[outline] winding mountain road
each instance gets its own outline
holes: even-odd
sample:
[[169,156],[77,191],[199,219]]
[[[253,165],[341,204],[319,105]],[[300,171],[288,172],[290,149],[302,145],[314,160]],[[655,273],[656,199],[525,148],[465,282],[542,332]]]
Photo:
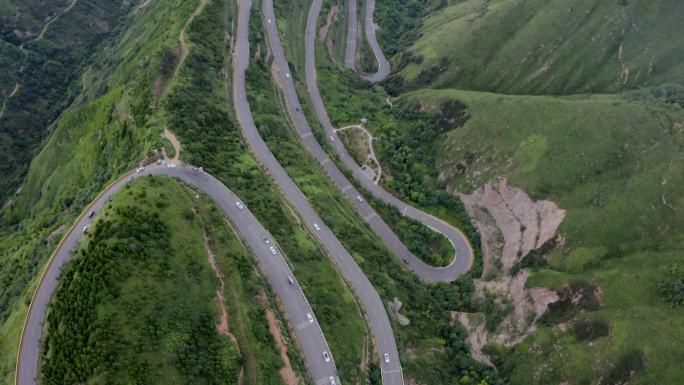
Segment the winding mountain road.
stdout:
[[[294,276],[279,250],[275,256],[269,248],[274,243],[266,244],[262,237],[267,231],[247,208],[240,209],[236,203],[240,199],[217,179],[206,173],[191,167],[181,167],[171,168],[153,165],[139,172],[130,172],[121,177],[102,192],[91,204],[83,214],[92,211],[99,212],[113,195],[134,178],[150,175],[163,175],[177,178],[203,191],[217,203],[252,250],[284,307],[303,352],[312,376],[317,384],[327,384],[331,376],[337,376],[334,361],[325,362],[322,355],[324,351],[330,351],[322,332],[315,318],[313,323],[308,320],[306,313],[314,313],[297,282],[290,284],[288,278]],[[35,291],[26,319],[21,340],[16,369],[16,385],[38,385],[40,355],[44,320],[47,314],[49,302],[59,285],[59,277],[62,269],[70,259],[83,233],[82,229],[98,217],[91,219],[86,215],[81,215],[59,245],[50,260]]]
[[[381,374],[384,385],[403,385],[403,377],[397,348],[390,321],[381,298],[354,259],[319,216],[307,198],[290,178],[269,149],[255,126],[246,94],[245,73],[250,61],[249,42],[249,18],[251,4],[250,0],[239,0],[238,25],[234,58],[233,87],[233,99],[237,116],[243,133],[252,151],[278,185],[286,198],[297,211],[308,230],[318,238],[359,300],[369,321],[373,334],[376,349],[381,356]],[[286,89],[293,91],[294,87],[284,56],[275,26],[276,22],[272,1],[264,0],[262,4],[264,21],[266,25],[270,43],[276,45],[273,49],[279,53],[274,56],[281,74],[282,81],[287,84]],[[288,103],[295,101],[297,96],[289,94]],[[382,358],[386,353],[389,363]]]
[[[446,236],[453,244],[457,255],[448,267],[435,267],[426,263],[409,251],[399,238],[387,224],[363,198],[360,193],[329,157],[315,137],[302,110],[275,23],[265,23],[271,49],[274,59],[286,106],[296,129],[303,143],[312,156],[318,161],[334,183],[352,203],[361,216],[397,257],[407,262],[407,267],[417,274],[421,279],[428,282],[443,281],[454,281],[472,266],[472,251],[465,237],[459,230],[432,216],[405,204],[373,182],[352,159],[337,136],[323,104],[317,84],[314,55],[317,21],[323,0],[314,0],[308,14],[305,37],[307,87],[315,110],[328,138],[334,138],[330,142],[346,166],[352,170],[356,179],[376,197],[393,205],[405,215],[420,221]],[[264,0],[263,11],[267,19],[275,20],[271,0]]]
[[[373,83],[381,81],[390,74],[390,64],[384,55],[376,36],[376,25],[373,17],[375,5],[375,0],[366,0],[364,14],[364,27],[366,38],[378,64],[377,73],[362,75],[362,78]],[[348,14],[347,44],[345,54],[345,66],[350,69],[356,70],[356,56],[358,37],[357,6],[357,0],[347,0]]]

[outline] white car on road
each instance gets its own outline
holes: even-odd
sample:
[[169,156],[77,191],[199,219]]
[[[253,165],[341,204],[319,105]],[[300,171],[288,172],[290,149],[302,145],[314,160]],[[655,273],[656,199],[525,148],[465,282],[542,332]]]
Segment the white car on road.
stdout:
[[361,195],[357,195],[356,198],[359,202],[363,202],[363,199]]
[[314,227],[316,231],[319,231],[320,230],[320,226],[316,223],[314,223],[313,226]]
[[277,250],[272,246],[270,246],[269,249],[271,253],[271,254],[275,255],[277,254]]
[[244,208],[244,206],[242,202],[238,201],[237,200],[236,205],[240,210],[243,210]]
[[385,353],[384,355],[384,359],[385,363],[390,363],[390,358],[388,353]]
[[312,313],[306,313],[306,317],[307,317],[309,323],[313,323],[314,321],[314,319]]
[[328,352],[326,351],[323,352],[323,357],[325,362],[330,362],[330,356]]

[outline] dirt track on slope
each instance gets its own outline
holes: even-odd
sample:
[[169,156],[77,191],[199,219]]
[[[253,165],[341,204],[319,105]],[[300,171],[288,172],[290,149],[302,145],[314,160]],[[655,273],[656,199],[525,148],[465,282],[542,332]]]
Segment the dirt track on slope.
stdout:
[[298,381],[297,377],[292,367],[287,354],[287,348],[283,340],[283,338],[274,313],[270,308],[266,308],[266,315],[268,320],[270,333],[272,334],[277,344],[280,351],[280,355],[285,365],[279,372],[281,376],[287,385],[297,385]]

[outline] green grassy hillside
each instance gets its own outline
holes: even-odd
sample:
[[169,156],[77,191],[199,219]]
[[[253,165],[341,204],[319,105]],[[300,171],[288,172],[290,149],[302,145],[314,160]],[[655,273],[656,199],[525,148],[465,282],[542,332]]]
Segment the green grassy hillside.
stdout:
[[683,81],[684,72],[684,46],[682,42],[681,16],[684,12],[684,4],[676,0],[620,0],[610,1],[560,0],[556,1],[536,0],[468,0],[450,2],[449,6],[431,14],[425,19],[418,33],[419,37],[404,53],[395,57],[395,64],[402,68],[389,83],[392,89],[415,89],[426,85],[517,94],[546,94],[603,93]]
[[[256,263],[234,233],[227,227],[220,211],[205,199],[195,199],[196,192],[167,178],[146,178],[132,183],[117,194],[101,213],[78,249],[78,255],[65,270],[63,280],[50,309],[41,371],[44,384],[84,383],[91,384],[100,383],[103,378],[112,384],[146,383],[151,384],[214,384],[237,383],[244,367],[244,376],[250,384],[280,384],[278,371],[283,365],[279,351],[269,331],[264,309],[269,306],[267,285],[254,268]],[[224,309],[228,314],[226,330],[218,330]],[[211,258],[215,261],[216,271],[212,271]]]
[[[3,38],[2,45],[12,44],[14,48],[0,49],[1,62],[8,64],[9,80],[6,73],[2,75],[1,92],[5,94],[11,93],[15,82],[20,86],[12,98],[3,97],[4,109],[0,121],[0,200],[4,203],[10,193],[14,192],[27,172],[29,163],[50,131],[49,127],[81,90],[79,83],[83,69],[88,64],[92,64],[93,56],[99,45],[109,37],[116,36],[121,27],[133,21],[125,16],[131,9],[131,3],[122,4],[103,0],[79,0],[66,12],[52,19],[44,33],[40,34],[44,25],[42,13],[55,14],[61,9],[55,5],[67,3],[62,1],[45,3],[36,1],[16,2],[18,7],[15,11],[22,15],[34,15],[41,23],[37,33],[18,41]],[[12,19],[15,13],[9,15],[3,13],[0,17]],[[35,15],[24,7],[37,11]],[[21,16],[17,23],[25,22]],[[20,30],[25,27],[15,26]],[[37,27],[29,27],[32,31]]]
[[[25,315],[27,300],[35,286],[35,277],[65,229],[82,209],[107,183],[134,166],[160,144],[161,126],[154,122],[152,112],[156,111],[154,95],[155,78],[166,71],[163,59],[169,47],[176,47],[179,31],[195,5],[180,1],[152,2],[146,10],[132,16],[126,23],[129,32],[112,44],[114,48],[98,54],[89,70],[78,103],[66,111],[55,125],[41,152],[33,159],[19,193],[11,197],[1,208],[0,240],[0,383],[12,383],[19,332]],[[159,18],[166,20],[164,24],[156,22]],[[11,162],[2,166],[14,166]]]
[[[433,119],[444,116],[454,99],[466,104],[470,117],[465,125],[441,135],[434,145],[438,148],[437,168],[452,189],[468,193],[496,176],[508,176],[510,184],[522,188],[536,199],[550,199],[568,212],[558,232],[565,237],[564,245],[553,248],[545,261],[539,262],[527,286],[544,286],[559,290],[572,282],[583,282],[602,288],[603,300],[597,307],[583,310],[572,305],[552,307],[539,331],[508,352],[498,351],[494,359],[515,384],[586,383],[602,376],[615,382],[630,379],[630,370],[636,378],[629,383],[678,384],[682,375],[678,362],[683,353],[682,308],[672,308],[663,292],[677,277],[669,273],[673,266],[684,264],[684,217],[681,213],[684,203],[684,110],[678,105],[635,102],[634,93],[628,97],[605,95],[563,97],[513,96],[451,90],[426,90],[402,96],[402,101],[422,109]],[[607,332],[588,339],[577,331],[583,322],[607,324]]]

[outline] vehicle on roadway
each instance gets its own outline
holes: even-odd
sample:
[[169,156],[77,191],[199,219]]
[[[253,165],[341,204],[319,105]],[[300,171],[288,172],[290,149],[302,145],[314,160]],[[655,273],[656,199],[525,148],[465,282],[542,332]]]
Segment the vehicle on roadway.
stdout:
[[83,234],[86,234],[88,230],[88,226],[85,226],[83,229]]
[[323,352],[323,357],[325,362],[330,362],[330,356],[328,352],[326,351]]
[[270,242],[270,241],[267,235],[265,234],[263,234],[262,237],[261,237],[265,244],[269,244]]
[[359,202],[363,202],[363,197],[362,199],[361,195],[357,195],[356,198]]
[[242,202],[238,201],[237,200],[236,205],[240,210],[243,210],[244,208],[244,206]]
[[390,358],[388,353],[385,353],[384,355],[384,359],[385,363],[390,363]]
[[288,276],[288,278],[287,278],[290,285],[294,285],[294,280],[292,276]]
[[330,385],[335,385],[337,384],[334,376],[330,376],[329,379],[329,381]]
[[270,246],[269,249],[271,253],[271,254],[275,255],[277,254],[277,250],[272,246]]
[[289,78],[290,78],[290,74],[288,73],[286,73],[286,77]]
[[306,313],[307,318],[309,322],[309,323],[313,323],[314,321],[314,319],[312,313]]
[[319,231],[320,230],[320,226],[316,223],[314,223],[313,226],[314,227],[316,231]]
[[88,217],[89,219],[93,217],[95,215],[95,211],[91,211],[88,215]]
[[331,142],[334,142],[335,140],[333,136],[331,134],[329,137]]

